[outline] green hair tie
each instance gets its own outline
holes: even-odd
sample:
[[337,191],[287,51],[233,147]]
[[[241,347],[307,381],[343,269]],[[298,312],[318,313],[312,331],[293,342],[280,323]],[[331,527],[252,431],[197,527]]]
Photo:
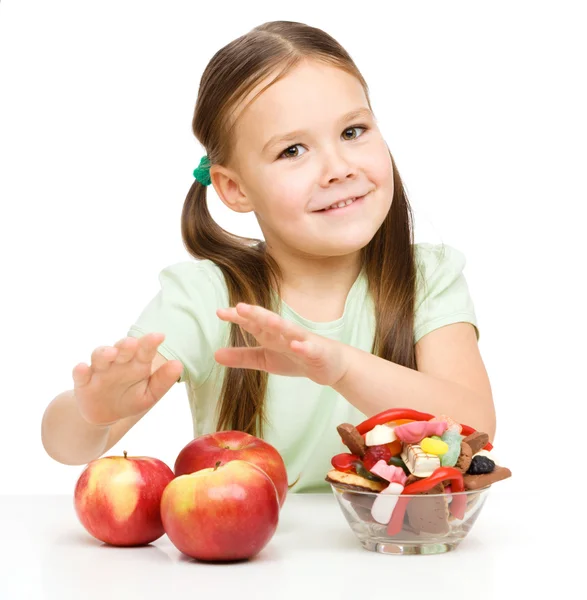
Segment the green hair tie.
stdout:
[[195,179],[204,186],[207,186],[211,184],[210,171],[210,163],[209,159],[207,155],[202,157],[199,165],[193,172]]

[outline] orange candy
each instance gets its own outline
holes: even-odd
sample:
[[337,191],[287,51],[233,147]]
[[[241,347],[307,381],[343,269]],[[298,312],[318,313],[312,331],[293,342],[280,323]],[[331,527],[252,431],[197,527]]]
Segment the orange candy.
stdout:
[[397,420],[386,423],[386,425],[396,426],[415,421],[412,419],[397,419]]
[[402,448],[402,444],[401,440],[397,439],[395,441],[388,444],[387,445],[390,450],[392,456],[396,456],[400,454],[401,454]]

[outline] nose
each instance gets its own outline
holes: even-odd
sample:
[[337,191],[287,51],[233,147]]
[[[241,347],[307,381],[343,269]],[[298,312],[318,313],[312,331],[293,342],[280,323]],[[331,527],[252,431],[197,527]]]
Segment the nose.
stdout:
[[357,169],[352,162],[345,155],[343,148],[333,148],[327,151],[324,151],[324,155],[321,181],[324,187],[335,182],[354,178],[357,174]]

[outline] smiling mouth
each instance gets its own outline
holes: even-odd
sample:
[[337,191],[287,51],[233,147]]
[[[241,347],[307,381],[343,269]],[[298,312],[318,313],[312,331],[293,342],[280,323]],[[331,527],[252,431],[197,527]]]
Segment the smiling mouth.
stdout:
[[342,203],[337,203],[340,205],[332,205],[329,207],[315,211],[313,212],[322,213],[330,213],[338,211],[343,211],[354,204],[361,201],[365,198],[367,194],[352,199],[347,200],[344,204]]

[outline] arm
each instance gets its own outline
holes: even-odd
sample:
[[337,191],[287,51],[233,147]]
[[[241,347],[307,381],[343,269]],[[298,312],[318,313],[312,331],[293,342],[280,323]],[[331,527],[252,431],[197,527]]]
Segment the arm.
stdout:
[[455,323],[432,331],[421,339],[415,346],[418,371],[410,369],[350,346],[345,346],[349,367],[344,376],[332,387],[363,413],[370,416],[389,408],[406,407],[436,415],[446,414],[458,421],[488,434],[490,442],[494,440],[496,425],[495,411],[490,384],[479,350],[473,326],[468,323]]
[[[122,419],[109,426],[103,426],[91,424],[82,417],[78,409],[76,399],[73,390],[66,390],[53,399],[46,409],[42,419],[41,429],[42,443],[48,455],[55,460],[66,465],[83,465],[101,456],[119,441],[148,411]],[[158,353],[152,362],[151,374],[168,360]]]

